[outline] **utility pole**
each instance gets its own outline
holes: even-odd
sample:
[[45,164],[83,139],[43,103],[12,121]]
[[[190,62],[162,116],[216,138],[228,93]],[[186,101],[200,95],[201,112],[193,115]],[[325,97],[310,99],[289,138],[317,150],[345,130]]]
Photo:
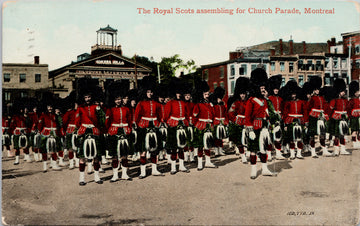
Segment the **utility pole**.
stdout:
[[135,89],[139,88],[138,87],[138,84],[137,71],[136,57],[136,53],[134,56],[135,64]]
[[161,83],[160,78],[160,69],[159,64],[157,64],[157,68],[158,78],[158,83],[160,84]]

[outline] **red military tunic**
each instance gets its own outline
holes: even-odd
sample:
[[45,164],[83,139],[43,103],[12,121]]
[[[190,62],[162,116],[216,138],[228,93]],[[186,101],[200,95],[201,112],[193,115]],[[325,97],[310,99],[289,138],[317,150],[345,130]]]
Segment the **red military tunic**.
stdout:
[[5,131],[9,132],[10,126],[11,120],[7,117],[2,117],[2,132],[4,135]]
[[170,127],[175,127],[178,125],[179,121],[183,121],[184,125],[187,126],[189,125],[188,117],[189,119],[188,112],[189,112],[187,106],[186,102],[185,102],[181,100],[170,100],[165,106],[165,110],[164,119]]
[[28,128],[27,122],[28,118],[23,115],[14,115],[12,118],[10,125],[10,134],[19,135],[21,134],[21,130],[23,130],[26,134],[30,132],[30,128]]
[[137,125],[141,128],[148,128],[149,126],[150,121],[153,121],[155,127],[159,127],[160,120],[161,114],[161,108],[159,103],[153,100],[147,100],[143,101],[140,101],[137,106],[135,110],[135,120]]
[[109,135],[115,135],[117,134],[119,129],[123,128],[126,135],[129,135],[131,132],[131,117],[131,113],[129,108],[127,107],[114,107],[112,108],[107,110],[105,124]]
[[328,120],[329,119],[328,112],[329,111],[327,102],[325,101],[324,97],[320,96],[312,96],[308,104],[308,108],[309,116],[311,116],[317,118],[319,117],[321,112],[323,112],[326,120]]
[[247,102],[246,106],[245,115],[245,125],[248,126],[253,126],[253,130],[261,129],[263,126],[262,122],[269,117],[267,101],[263,98],[251,97]]
[[66,131],[62,134],[65,135],[65,133],[69,134],[73,133],[76,127],[75,122],[76,110],[69,110],[71,111],[67,111],[63,116],[63,131]]
[[348,106],[347,109],[349,117],[360,117],[360,99],[358,98],[353,98],[348,102]]
[[245,114],[246,104],[247,100],[236,100],[232,105],[229,110],[228,116],[230,121],[240,126],[244,125],[245,123]]
[[294,119],[300,119],[300,123],[304,125],[307,121],[308,123],[308,118],[307,105],[305,101],[301,100],[296,100],[294,101],[286,101],[284,104],[283,112],[284,120],[285,124],[289,124],[293,122]]
[[283,106],[283,99],[281,97],[277,96],[269,96],[269,99],[272,103],[274,107],[275,111],[275,113],[279,114],[280,115],[282,114]]
[[193,109],[193,123],[194,123],[196,128],[200,130],[204,130],[205,129],[207,124],[210,123],[213,127],[214,113],[212,104],[208,103],[199,103],[195,105]]
[[214,105],[213,110],[214,108],[214,126],[219,125],[222,121],[223,125],[227,125],[229,124],[229,120],[227,112],[227,107],[228,106],[224,105],[216,104],[218,105]]
[[46,136],[50,135],[51,130],[52,131],[55,131],[55,133],[58,137],[60,135],[60,131],[58,131],[58,126],[56,121],[56,117],[58,117],[53,113],[42,113],[39,120],[38,128],[39,132],[40,130],[42,135]]
[[39,118],[40,120],[40,115],[36,112],[32,112],[28,114],[30,119],[32,123],[31,132],[35,132],[38,128]]
[[344,114],[347,115],[348,105],[348,100],[344,98],[338,98],[330,101],[330,106],[329,104],[330,110],[331,119],[332,118],[338,120],[342,118],[340,117]]
[[100,135],[100,133],[98,121],[96,113],[97,109],[100,110],[100,106],[96,105],[85,105],[78,107],[77,112],[76,110],[75,123],[76,127],[79,128],[78,133],[78,135],[82,135],[86,132],[86,128],[92,128],[94,136],[95,135]]
[[187,114],[189,125],[193,125],[193,114],[192,116],[193,109],[195,105],[195,103],[188,101],[185,102],[186,106],[186,107],[188,114]]

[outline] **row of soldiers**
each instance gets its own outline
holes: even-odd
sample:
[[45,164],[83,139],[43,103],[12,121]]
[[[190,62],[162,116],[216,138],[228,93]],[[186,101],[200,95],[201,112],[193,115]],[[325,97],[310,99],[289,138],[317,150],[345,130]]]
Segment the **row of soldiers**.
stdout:
[[[129,90],[129,84],[123,81],[116,81],[106,87],[105,93],[90,79],[79,79],[76,91],[62,100],[44,97],[41,103],[45,106],[40,114],[35,106],[30,114],[22,103],[14,104],[19,109],[17,113],[3,118],[3,146],[10,150],[11,141],[15,151],[15,164],[19,164],[20,148],[25,152],[24,161],[30,161],[29,148],[31,148],[36,161],[43,161],[43,171],[47,172],[47,160],[50,155],[50,165],[55,171],[64,165],[64,150],[68,152],[70,170],[78,165],[80,171],[79,184],[85,185],[85,166],[90,174],[94,169],[94,181],[99,184],[103,183],[98,173],[103,170],[101,165],[107,163],[106,156],[111,156],[113,173],[110,183],[120,179],[131,180],[127,173],[129,165],[128,160],[129,155],[140,160],[140,179],[145,179],[147,158],[151,161],[151,174],[155,176],[165,176],[157,168],[158,161],[166,156],[171,166],[171,175],[180,172],[190,173],[183,163],[188,159],[193,162],[197,156],[197,170],[201,170],[205,167],[218,168],[211,161],[211,150],[217,155],[224,155],[223,140],[229,138],[230,144],[240,156],[243,163],[251,162],[251,170],[250,177],[254,180],[257,176],[256,162],[258,157],[262,164],[262,174],[266,176],[277,176],[268,169],[267,162],[273,157],[280,160],[285,159],[283,155],[290,151],[290,159],[303,158],[302,153],[306,146],[314,158],[318,157],[315,148],[315,137],[318,135],[323,156],[349,155],[345,148],[345,137],[349,132],[348,123],[350,123],[354,147],[359,147],[360,141],[358,134],[360,110],[359,93],[359,84],[355,81],[350,84],[350,95],[352,99],[348,101],[346,95],[346,83],[341,79],[335,79],[333,87],[322,87],[321,77],[313,76],[301,89],[295,81],[291,80],[281,89],[282,75],[268,77],[263,68],[258,68],[251,72],[251,78],[241,77],[237,79],[233,95],[225,103],[224,98],[226,91],[218,86],[213,93],[209,94],[209,87],[205,81],[195,81],[195,87],[177,78],[172,79],[168,85],[157,85],[153,77],[147,76],[141,82],[138,90]],[[330,153],[325,144],[326,134],[330,134],[329,139],[334,141],[334,151]],[[117,177],[121,165],[121,178]],[[179,171],[176,164],[179,160]]]

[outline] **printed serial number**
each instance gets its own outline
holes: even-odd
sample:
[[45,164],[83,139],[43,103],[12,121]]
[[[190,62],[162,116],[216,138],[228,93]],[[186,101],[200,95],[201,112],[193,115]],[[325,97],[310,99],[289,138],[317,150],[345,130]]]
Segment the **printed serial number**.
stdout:
[[292,216],[301,216],[308,215],[306,216],[315,215],[315,212],[311,211],[310,212],[302,211],[290,211],[286,214]]

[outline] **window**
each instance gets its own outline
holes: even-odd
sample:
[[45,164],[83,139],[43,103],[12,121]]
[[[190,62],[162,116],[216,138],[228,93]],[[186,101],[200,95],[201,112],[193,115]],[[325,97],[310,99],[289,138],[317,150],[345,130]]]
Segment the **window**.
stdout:
[[20,83],[26,82],[26,74],[20,74],[19,78],[20,76]]
[[325,80],[324,81],[325,85],[331,85],[331,82],[330,75],[331,74],[327,73],[325,75]]
[[304,80],[303,75],[299,75],[298,78],[298,82],[299,86],[301,86],[302,87],[304,83]]
[[330,58],[326,58],[325,63],[325,67],[328,67],[329,59]]
[[225,88],[224,82],[222,80],[220,83],[220,87]]
[[41,74],[35,74],[35,82],[37,83],[41,82]]
[[246,64],[242,64],[240,68],[239,69],[239,74],[242,75],[246,75],[247,73],[247,65]]
[[316,68],[314,69],[321,71],[323,70],[323,67],[321,63],[321,60],[317,60],[316,63]]
[[234,76],[235,74],[235,70],[234,65],[231,65],[231,76]]
[[11,93],[9,92],[4,92],[4,97],[5,101],[10,101],[11,99]]
[[218,85],[217,86],[217,82],[215,82],[213,83],[214,91],[216,89]]
[[294,70],[293,66],[293,62],[289,62],[289,72],[293,72],[293,68]]
[[251,71],[255,70],[257,67],[257,65],[255,64],[251,64]]
[[356,60],[355,64],[356,68],[360,68],[360,60]]
[[10,82],[10,74],[8,73],[4,73],[4,82]]
[[270,63],[271,67],[271,71],[275,71],[275,62],[272,62]]
[[285,63],[284,62],[280,62],[280,71],[284,71],[285,69]]
[[356,45],[355,48],[355,54],[360,54],[360,45]]
[[224,67],[222,67],[224,66],[220,67],[220,77],[221,79],[224,78]]
[[234,92],[235,85],[235,81],[231,81],[231,94],[235,93]]
[[337,68],[338,66],[338,60],[336,59],[333,60],[334,66],[334,68]]
[[208,81],[208,70],[205,70],[204,73],[204,80],[207,81]]
[[334,73],[334,79],[336,79],[340,76],[339,75],[338,73]]
[[28,92],[21,92],[20,95],[21,98],[26,98],[28,96],[27,93]]
[[285,86],[285,78],[282,78],[281,87]]

